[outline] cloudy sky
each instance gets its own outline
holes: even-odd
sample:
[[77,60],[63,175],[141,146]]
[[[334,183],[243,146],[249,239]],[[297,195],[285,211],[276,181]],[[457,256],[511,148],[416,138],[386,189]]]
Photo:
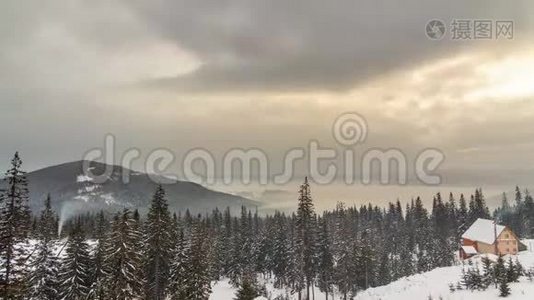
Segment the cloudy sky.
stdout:
[[[102,146],[105,134],[116,135],[118,152],[135,146],[145,154],[159,147],[171,149],[179,156],[193,148],[200,147],[210,150],[217,156],[234,147],[264,149],[273,161],[280,161],[288,149],[306,146],[311,139],[319,141],[322,146],[340,147],[331,136],[332,124],[338,115],[348,111],[357,112],[366,118],[370,133],[362,148],[400,148],[409,158],[428,147],[440,149],[447,157],[440,169],[447,183],[472,185],[528,183],[534,180],[534,20],[534,2],[528,0],[494,1],[449,1],[305,0],[289,1],[267,0],[164,0],[26,1],[5,0],[0,3],[0,165],[4,170],[14,151],[20,150],[29,170],[68,161],[79,160],[88,149]],[[514,37],[510,39],[470,40],[452,40],[451,25],[454,19],[514,20]],[[442,40],[430,40],[425,34],[425,26],[432,18],[445,21],[447,32]]]

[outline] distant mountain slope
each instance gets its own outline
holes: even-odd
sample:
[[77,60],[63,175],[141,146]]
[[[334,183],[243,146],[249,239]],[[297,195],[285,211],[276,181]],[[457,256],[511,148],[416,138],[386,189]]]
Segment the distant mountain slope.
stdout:
[[[57,211],[69,214],[98,209],[115,210],[125,207],[138,208],[142,211],[148,207],[156,185],[147,174],[131,171],[118,166],[113,166],[113,172],[108,181],[102,184],[96,184],[88,177],[83,175],[82,168],[83,161],[78,161],[50,167],[28,173],[30,196],[30,204],[33,212],[37,212],[41,210],[44,199],[49,192],[52,197],[52,205]],[[189,209],[193,212],[207,212],[217,207],[221,209],[229,207],[237,211],[242,204],[250,208],[258,206],[258,202],[242,197],[210,190],[198,184],[184,181],[179,181],[174,184],[164,184],[170,209],[177,211]],[[93,162],[91,165],[93,174],[102,174],[107,165]],[[121,180],[123,171],[130,171],[130,181],[127,185]]]

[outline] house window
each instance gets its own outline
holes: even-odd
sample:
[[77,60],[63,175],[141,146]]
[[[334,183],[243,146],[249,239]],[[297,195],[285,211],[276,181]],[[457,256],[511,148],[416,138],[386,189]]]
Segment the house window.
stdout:
[[509,241],[506,241],[506,244],[509,245]]
[[514,253],[517,251],[515,247],[513,250]]
[[509,238],[509,235],[507,234],[505,234],[505,238]]

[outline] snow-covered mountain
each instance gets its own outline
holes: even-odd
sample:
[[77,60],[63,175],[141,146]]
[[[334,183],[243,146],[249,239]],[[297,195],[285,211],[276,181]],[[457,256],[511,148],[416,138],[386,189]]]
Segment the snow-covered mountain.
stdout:
[[[102,184],[94,183],[90,177],[84,175],[82,171],[82,160],[41,169],[27,174],[30,193],[30,203],[32,211],[37,212],[41,210],[44,199],[49,192],[52,198],[52,206],[58,212],[74,214],[85,211],[102,209],[113,210],[125,207],[138,208],[142,211],[149,206],[156,184],[147,174],[131,171],[118,166],[113,166],[113,171],[108,181]],[[209,211],[217,207],[221,209],[229,207],[236,211],[242,205],[255,208],[260,203],[242,197],[210,190],[198,184],[184,181],[179,181],[173,184],[164,184],[170,209],[176,211],[189,209],[193,212],[202,212]],[[91,165],[93,174],[102,174],[107,165],[93,162]],[[130,172],[129,183],[124,183],[121,178],[123,171]]]

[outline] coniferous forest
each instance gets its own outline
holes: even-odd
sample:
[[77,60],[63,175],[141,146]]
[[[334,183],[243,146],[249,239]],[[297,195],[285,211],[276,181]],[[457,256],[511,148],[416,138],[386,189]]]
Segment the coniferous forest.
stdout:
[[[50,196],[44,198],[45,208],[39,212],[29,212],[27,182],[19,155],[15,154],[6,173],[0,197],[0,299],[148,299],[152,300],[175,299],[208,299],[213,281],[228,277],[238,289],[236,299],[252,299],[266,292],[259,279],[271,279],[276,287],[287,288],[301,299],[312,299],[315,293],[334,294],[347,299],[365,289],[387,284],[402,277],[454,264],[461,234],[478,218],[495,218],[508,225],[522,237],[534,237],[534,203],[530,194],[517,188],[514,201],[509,201],[504,194],[502,206],[490,214],[481,189],[476,189],[473,195],[435,194],[431,208],[425,208],[422,199],[417,198],[404,205],[398,201],[385,207],[369,205],[350,207],[339,202],[334,210],[319,213],[314,209],[310,185],[307,179],[301,185],[295,200],[296,209],[294,213],[277,212],[271,215],[260,215],[256,210],[243,207],[240,215],[232,215],[229,208],[214,209],[210,214],[194,215],[185,208],[180,212],[169,211],[164,186],[158,186],[154,192],[150,208],[146,215],[140,215],[138,211],[125,209],[115,213],[103,212],[80,215],[65,223],[62,234],[58,237],[58,215],[52,210]],[[502,294],[509,292],[503,283]]]

